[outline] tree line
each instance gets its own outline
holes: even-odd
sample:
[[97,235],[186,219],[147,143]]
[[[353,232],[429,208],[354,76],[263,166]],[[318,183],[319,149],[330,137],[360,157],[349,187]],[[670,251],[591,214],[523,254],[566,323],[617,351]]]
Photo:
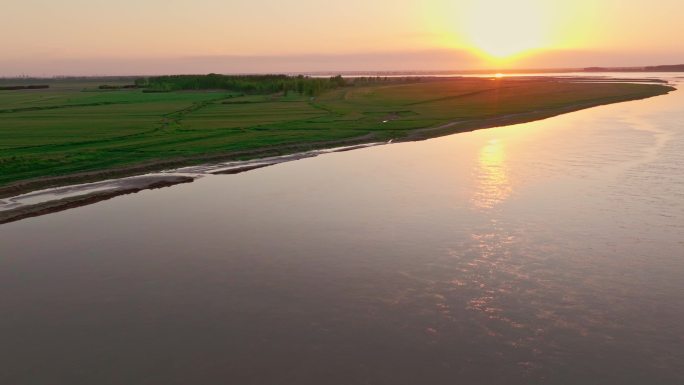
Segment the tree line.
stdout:
[[340,75],[328,78],[316,78],[303,76],[273,75],[231,75],[209,74],[207,75],[168,75],[137,79],[135,85],[142,88],[147,92],[165,92],[183,90],[203,90],[218,89],[229,90],[249,94],[270,94],[280,92],[287,94],[292,91],[304,95],[315,96],[325,91],[345,86],[346,82]]
[[0,90],[26,90],[41,89],[45,89],[49,88],[49,85],[28,85],[24,86],[0,86]]
[[326,91],[341,87],[357,85],[364,85],[383,82],[401,82],[406,81],[410,78],[365,77],[346,79],[339,75],[326,78],[319,77],[279,75],[222,75],[213,73],[206,75],[170,75],[136,79],[135,86],[144,88],[144,92],[166,92],[184,90],[202,90],[219,89],[240,92],[246,94],[270,94],[282,92],[286,96],[291,92],[295,92],[301,95],[316,96]]

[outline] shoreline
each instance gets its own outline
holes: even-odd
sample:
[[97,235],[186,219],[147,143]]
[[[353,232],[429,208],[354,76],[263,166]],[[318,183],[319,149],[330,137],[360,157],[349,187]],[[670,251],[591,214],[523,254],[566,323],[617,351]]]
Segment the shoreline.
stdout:
[[455,121],[445,123],[437,126],[419,129],[412,131],[404,138],[400,138],[396,140],[397,142],[425,140],[437,137],[483,129],[527,123],[548,119],[556,116],[602,106],[607,105],[647,99],[654,97],[666,95],[678,89],[668,85],[671,89],[655,95],[643,96],[626,97],[616,100],[600,100],[593,102],[580,103],[546,110],[538,110],[475,120]]
[[129,166],[100,170],[83,172],[59,176],[43,177],[16,182],[0,187],[0,199],[8,198],[39,190],[100,181],[108,179],[122,178],[160,172],[171,169],[205,164],[232,161],[245,161],[262,159],[279,156],[292,155],[309,151],[327,149],[351,145],[362,145],[376,142],[374,134],[367,134],[357,137],[333,141],[325,141],[305,143],[295,143],[286,145],[258,148],[260,149],[177,158],[145,162]]
[[[87,194],[67,196],[63,198],[25,205],[19,204],[18,208],[12,208],[0,211],[0,225],[32,217],[53,213],[87,205],[111,199],[118,196],[131,194],[146,190],[150,190],[173,186],[180,184],[193,182],[196,179],[188,176],[168,175],[170,176],[144,176],[118,180],[119,186],[101,191],[95,191]],[[65,187],[63,194],[66,195],[71,189]],[[72,188],[77,190],[78,185]]]
[[[368,134],[354,138],[340,140],[293,144],[230,153],[206,155],[194,157],[163,160],[119,168],[27,180],[0,187],[0,202],[5,201],[39,191],[99,182],[110,180],[123,182],[121,186],[104,191],[95,191],[90,193],[2,210],[0,210],[0,225],[24,219],[74,208],[150,189],[162,188],[184,183],[190,183],[200,176],[181,176],[161,173],[173,169],[180,173],[182,168],[207,167],[225,162],[239,162],[244,163],[233,168],[222,167],[224,170],[210,170],[203,173],[210,175],[224,175],[237,174],[288,161],[310,157],[325,153],[348,151],[369,146],[390,143],[420,141],[465,132],[532,122],[586,109],[612,104],[645,99],[668,94],[677,89],[671,86],[656,95],[622,97],[609,100],[598,100],[550,109],[525,112],[482,119],[448,122],[437,126],[417,129],[402,137],[378,144],[374,134]],[[268,161],[268,158],[284,157],[278,161]],[[125,182],[130,178],[143,180],[134,182]],[[262,162],[258,164],[250,164],[250,162]]]

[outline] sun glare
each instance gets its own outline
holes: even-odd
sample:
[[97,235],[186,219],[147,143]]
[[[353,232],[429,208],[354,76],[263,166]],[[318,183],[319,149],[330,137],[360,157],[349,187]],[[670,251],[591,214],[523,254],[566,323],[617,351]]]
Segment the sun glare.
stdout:
[[492,139],[480,150],[478,159],[477,170],[477,188],[472,200],[475,207],[479,209],[491,209],[508,198],[513,192],[507,171],[506,155],[504,143],[497,139]]
[[503,1],[491,0],[481,0],[470,4],[469,9],[463,9],[462,26],[467,41],[474,50],[494,61],[503,61],[546,46],[549,35],[547,15],[545,11],[546,6],[543,1],[535,0]]

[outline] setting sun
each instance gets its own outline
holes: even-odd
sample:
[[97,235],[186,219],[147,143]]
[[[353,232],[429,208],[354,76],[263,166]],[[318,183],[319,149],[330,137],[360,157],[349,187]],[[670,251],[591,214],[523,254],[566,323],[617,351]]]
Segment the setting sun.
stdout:
[[469,9],[464,9],[464,15],[468,17],[463,22],[463,26],[466,42],[471,45],[473,50],[494,60],[504,60],[534,50],[547,46],[550,33],[547,23],[548,16],[545,12],[543,2],[536,0],[528,0],[512,2],[502,2],[490,0],[473,2]]

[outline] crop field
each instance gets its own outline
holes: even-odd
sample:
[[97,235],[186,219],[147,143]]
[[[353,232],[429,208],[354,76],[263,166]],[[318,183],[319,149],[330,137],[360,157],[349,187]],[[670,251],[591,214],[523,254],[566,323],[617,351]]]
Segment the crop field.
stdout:
[[362,138],[366,142],[405,137],[414,130],[456,121],[469,122],[535,111],[550,111],[575,105],[595,105],[647,97],[668,92],[671,88],[659,85],[618,83],[576,83],[558,80],[457,78],[419,81],[408,83],[341,87],[311,98],[294,92],[265,95],[246,95],[228,90],[184,91],[145,93],[139,89],[99,90],[96,83],[84,81],[71,83],[63,81],[46,89],[0,91],[0,186],[30,179],[125,167],[146,162],[159,162],[161,168],[165,160],[184,159],[191,162],[207,155],[234,154],[236,158],[249,156],[249,151],[270,148],[298,145],[302,148],[331,147],[346,139]]

